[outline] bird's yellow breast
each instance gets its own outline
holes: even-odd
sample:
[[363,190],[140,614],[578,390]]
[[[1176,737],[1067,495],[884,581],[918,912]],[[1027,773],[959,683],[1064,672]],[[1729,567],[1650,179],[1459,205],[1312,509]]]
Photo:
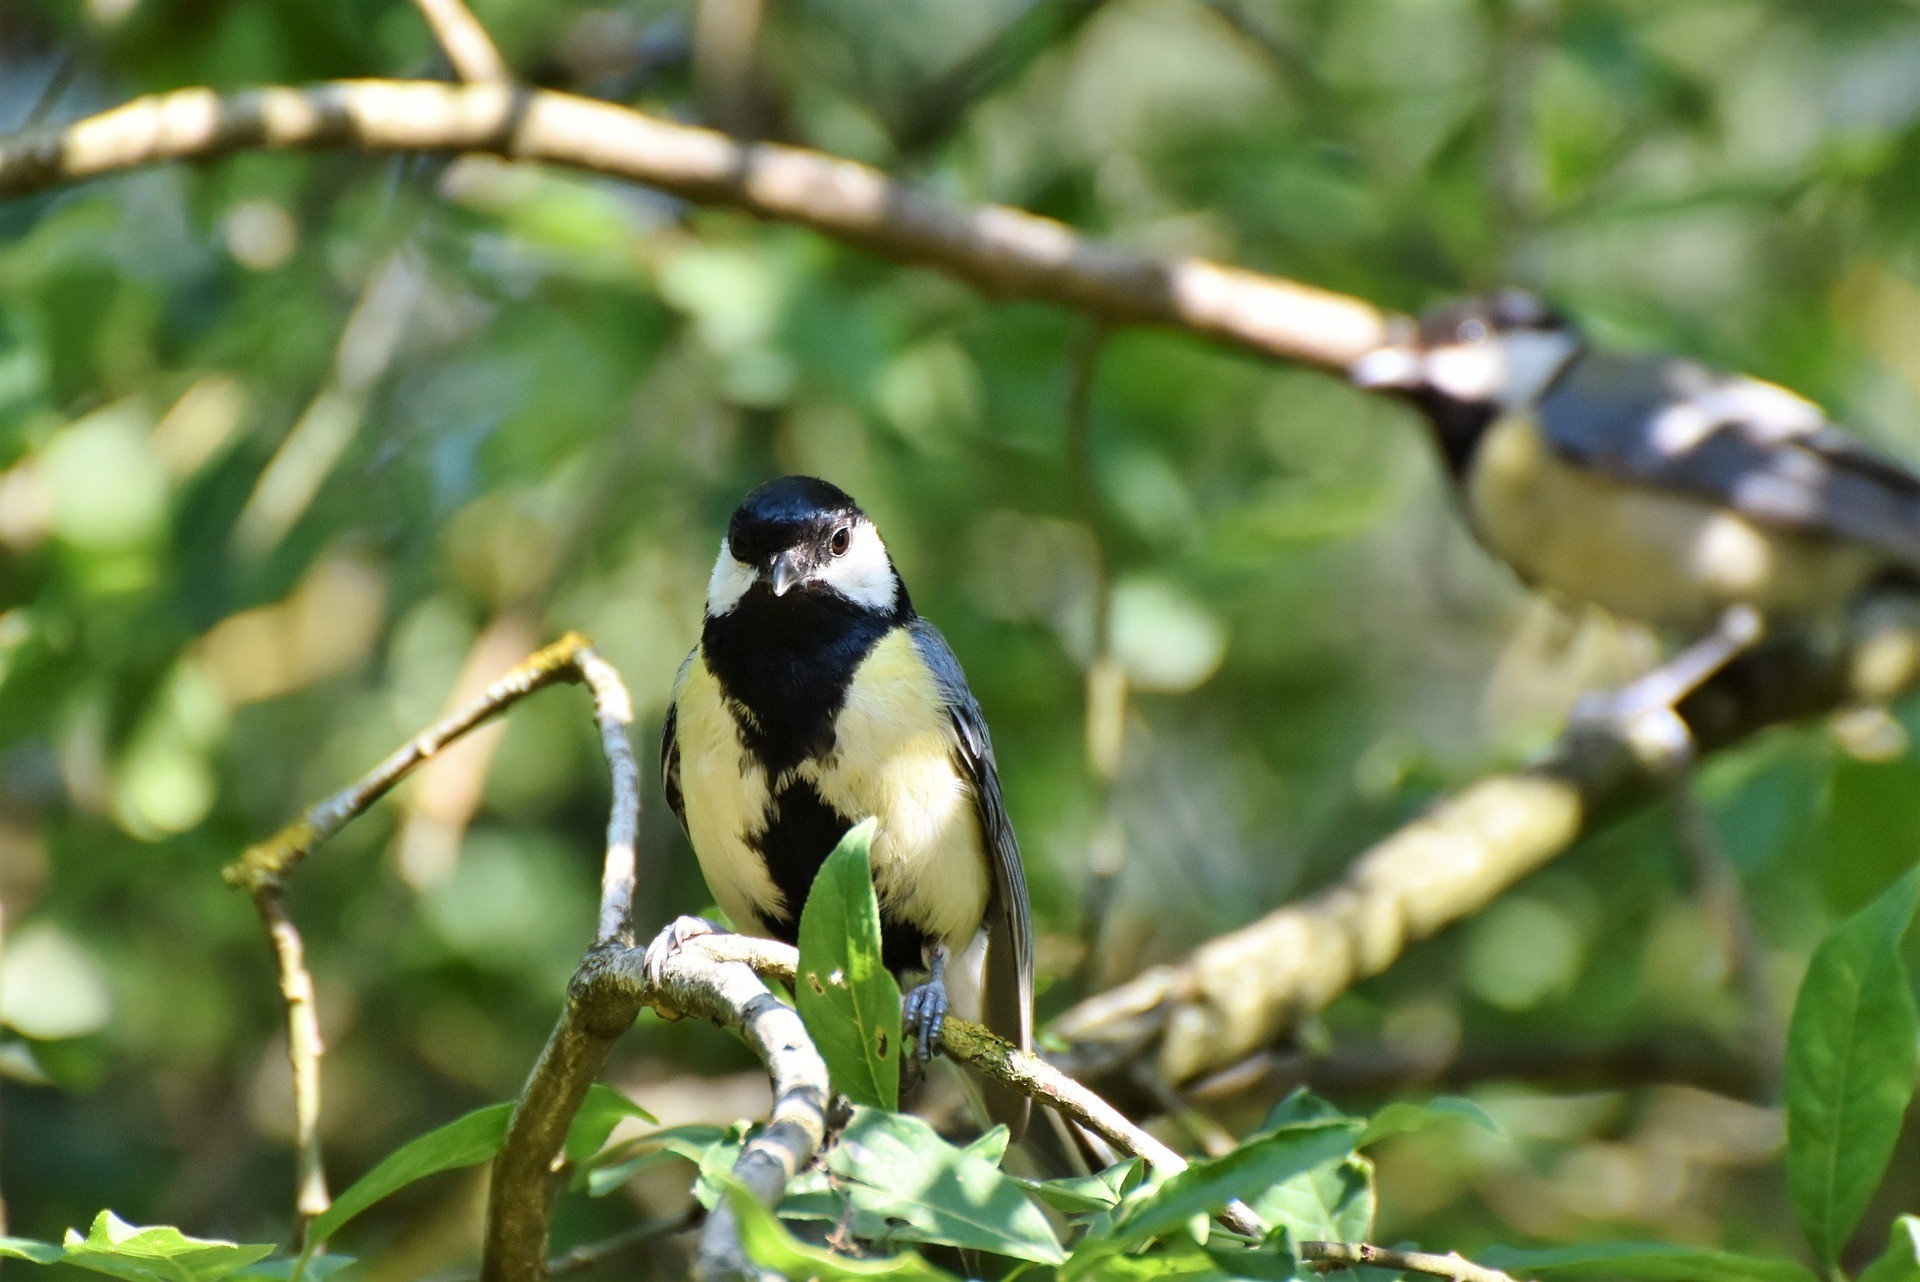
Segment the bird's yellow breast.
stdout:
[[[952,723],[938,685],[904,628],[884,636],[854,672],[833,725],[833,747],[823,755],[803,761],[790,772],[850,823],[872,816],[879,820],[871,854],[876,888],[887,915],[909,921],[958,950],[971,941],[981,926],[989,894],[989,866],[971,787],[956,765]],[[769,823],[769,807],[789,778],[771,780],[741,740],[734,707],[698,652],[689,663],[675,695],[681,788],[688,834],[709,886],[722,908],[742,930],[765,932],[767,917],[798,913],[800,905],[785,903],[754,843]]]
[[1467,486],[1467,503],[1481,540],[1531,583],[1596,604],[1614,613],[1659,626],[1696,632],[1710,626],[1728,606],[1747,603],[1767,614],[1796,614],[1833,608],[1855,593],[1877,564],[1867,550],[1813,535],[1758,524],[1727,508],[1683,493],[1625,484],[1569,463],[1543,440],[1531,418],[1512,414],[1490,428],[1474,459]]

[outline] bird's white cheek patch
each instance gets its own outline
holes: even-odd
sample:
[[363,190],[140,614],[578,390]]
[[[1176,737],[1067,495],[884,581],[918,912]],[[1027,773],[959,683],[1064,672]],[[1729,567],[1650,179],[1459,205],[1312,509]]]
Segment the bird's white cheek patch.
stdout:
[[735,559],[723,537],[719,554],[710,578],[707,595],[706,612],[709,617],[721,617],[731,612],[758,578],[757,572],[753,567]]
[[883,543],[875,527],[869,522],[863,520],[854,524],[848,552],[824,563],[812,576],[839,594],[867,609],[889,614],[897,604],[897,579]]

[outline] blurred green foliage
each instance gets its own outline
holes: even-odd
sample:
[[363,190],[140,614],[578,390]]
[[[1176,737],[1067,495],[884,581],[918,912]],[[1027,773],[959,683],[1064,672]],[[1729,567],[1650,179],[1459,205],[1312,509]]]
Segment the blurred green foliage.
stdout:
[[[1441,788],[1538,745],[1578,689],[1624,675],[1646,643],[1526,598],[1466,537],[1411,421],[1331,383],[1158,331],[1099,337],[1087,419],[1091,474],[1075,472],[1066,407],[1089,322],[1042,306],[1000,304],[819,240],[595,179],[473,160],[262,155],[153,171],[0,205],[0,1014],[0,1179],[15,1231],[50,1240],[100,1210],[248,1242],[284,1238],[292,1185],[279,1005],[257,921],[216,870],[544,638],[581,627],[628,678],[649,736],[698,623],[706,569],[732,503],[775,471],[818,471],[850,489],[880,521],[921,608],[950,636],[990,717],[1038,901],[1047,1010],[1317,885]],[[768,6],[748,71],[721,55],[727,3],[484,0],[474,8],[529,79],[861,157],[956,199],[1014,203],[1152,251],[1204,253],[1403,306],[1510,278],[1545,289],[1612,342],[1670,345],[1791,384],[1899,454],[1920,455],[1920,12],[1901,0],[1209,0],[824,0]],[[1457,1075],[1513,1136],[1407,1135],[1379,1150],[1380,1235],[1440,1245],[1624,1234],[1791,1252],[1778,1113],[1664,1077],[1649,1048],[1695,1048],[1710,1067],[1745,1062],[1744,1009],[1723,939],[1658,813],[1615,827],[1331,1009],[1310,1037],[1319,1089],[1354,1108]],[[607,785],[582,695],[562,689],[520,706],[491,747],[459,753],[324,849],[294,886],[329,1046],[325,1133],[336,1184],[430,1126],[517,1090],[589,933]],[[406,0],[10,0],[0,11],[0,128],[79,115],[152,89],[446,71]],[[1753,902],[1781,1010],[1815,942],[1912,864],[1920,794],[1916,760],[1854,761],[1819,726],[1778,734],[1711,765],[1703,785]],[[669,1122],[725,1122],[757,1110],[746,1051],[711,1028],[644,1022],[611,1074]],[[369,1211],[354,1245],[383,1279],[459,1264],[476,1238],[477,1184],[438,1182]],[[1084,747],[1085,682],[1104,596],[1131,691],[1119,788],[1104,789]],[[650,794],[641,849],[643,927],[708,902],[682,838]],[[1920,1187],[1908,1139],[1848,1258],[1870,1258]],[[1104,805],[1127,857],[1097,932],[1081,908]],[[567,1240],[639,1215],[611,1199],[562,1209]],[[684,1198],[684,1175],[630,1187],[650,1207]]]

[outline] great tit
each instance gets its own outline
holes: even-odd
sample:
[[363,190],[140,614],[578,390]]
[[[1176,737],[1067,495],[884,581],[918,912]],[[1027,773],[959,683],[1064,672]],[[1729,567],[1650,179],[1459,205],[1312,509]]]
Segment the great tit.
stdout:
[[[800,912],[819,867],[850,826],[870,816],[878,821],[871,854],[886,964],[896,975],[925,977],[905,998],[902,1013],[922,1059],[929,1057],[951,1003],[1024,1050],[1032,1039],[1032,947],[1028,893],[1019,849],[1005,809],[987,726],[954,654],[938,630],[918,615],[873,523],[844,491],[820,479],[792,475],[757,487],[733,513],[709,582],[701,640],[679,671],[663,734],[661,762],[665,792],[720,906],[741,930],[795,943]],[[1025,1096],[988,1084],[988,1111],[1018,1134],[1028,1116]]]
[[1510,291],[1438,307],[1404,338],[1362,357],[1348,371],[1353,384],[1406,397],[1428,420],[1480,541],[1527,581],[1660,628],[1709,639],[1694,675],[1703,677],[1774,624],[1795,624],[1832,614],[1874,581],[1920,573],[1920,476],[1838,431],[1816,405],[1778,386],[1676,357],[1595,351],[1567,319],[1528,294]]

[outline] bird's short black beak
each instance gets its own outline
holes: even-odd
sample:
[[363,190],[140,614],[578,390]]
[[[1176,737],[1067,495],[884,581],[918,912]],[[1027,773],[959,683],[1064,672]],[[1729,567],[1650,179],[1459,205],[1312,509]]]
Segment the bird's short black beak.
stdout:
[[789,549],[775,556],[768,572],[768,580],[775,596],[784,596],[788,590],[805,577],[806,571],[798,549]]

